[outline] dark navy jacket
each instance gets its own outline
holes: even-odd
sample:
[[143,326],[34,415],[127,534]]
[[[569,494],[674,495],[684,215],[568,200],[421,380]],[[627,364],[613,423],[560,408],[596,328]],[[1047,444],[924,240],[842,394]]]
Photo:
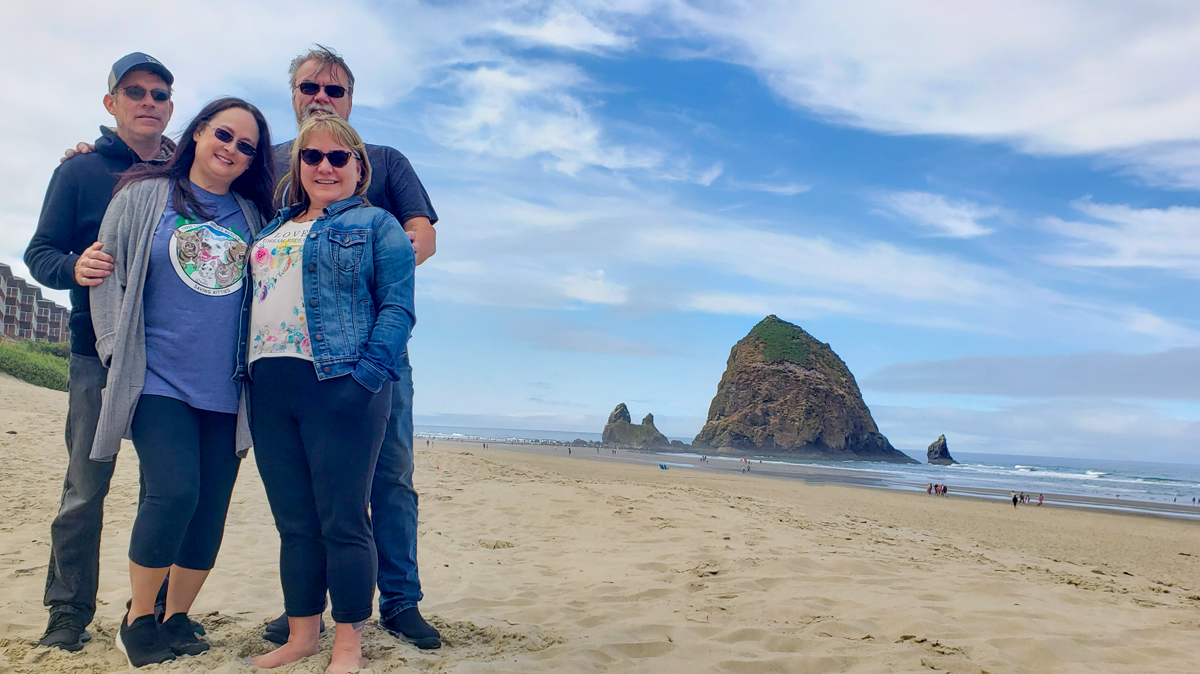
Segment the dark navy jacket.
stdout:
[[[71,352],[96,357],[95,336],[91,318],[88,288],[75,284],[74,267],[81,253],[97,241],[98,232],[121,172],[142,161],[111,128],[101,127],[101,136],[96,142],[94,152],[76,156],[58,166],[54,172],[47,190],[36,230],[24,254],[24,261],[35,281],[48,288],[70,291],[72,310],[69,323],[71,333]],[[165,161],[174,149],[174,143],[164,137],[162,154],[153,161]]]

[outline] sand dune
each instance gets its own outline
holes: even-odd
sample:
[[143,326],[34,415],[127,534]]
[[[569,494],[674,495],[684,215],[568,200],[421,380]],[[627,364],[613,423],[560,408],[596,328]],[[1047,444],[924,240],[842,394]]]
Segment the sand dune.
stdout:
[[[1200,660],[1200,528],[1191,522],[984,502],[678,469],[666,471],[590,457],[542,456],[454,443],[418,447],[416,484],[422,495],[421,570],[426,596],[421,610],[444,631],[446,647],[423,653],[368,626],[366,655],[372,672],[970,672],[1191,672]],[[100,602],[92,643],[77,655],[33,647],[47,617],[40,600],[46,567],[48,528],[58,502],[65,459],[61,435],[66,396],[0,377],[0,639],[0,672],[113,672],[127,669],[111,638],[128,594],[125,551],[137,493],[135,456],[131,447],[122,452],[107,511]],[[276,560],[278,543],[252,459],[243,464],[219,564],[193,612],[209,629],[212,652],[144,670],[168,672],[245,672],[244,658],[267,650],[260,627],[281,609]],[[322,672],[329,656],[317,656],[279,672]]]

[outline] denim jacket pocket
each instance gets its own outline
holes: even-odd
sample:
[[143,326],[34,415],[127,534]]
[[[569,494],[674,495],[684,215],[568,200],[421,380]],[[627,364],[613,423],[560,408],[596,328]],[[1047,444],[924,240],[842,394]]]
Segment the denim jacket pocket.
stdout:
[[330,231],[329,236],[334,262],[339,269],[346,271],[353,271],[361,265],[369,233],[363,230],[353,231]]

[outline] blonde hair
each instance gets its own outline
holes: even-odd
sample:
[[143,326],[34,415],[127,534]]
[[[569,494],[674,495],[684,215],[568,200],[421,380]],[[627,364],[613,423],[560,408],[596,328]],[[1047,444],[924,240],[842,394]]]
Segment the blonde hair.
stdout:
[[279,183],[279,189],[286,190],[286,205],[299,204],[308,207],[310,200],[299,179],[301,162],[300,153],[316,133],[323,132],[339,144],[353,151],[360,164],[361,174],[353,196],[360,196],[366,204],[365,194],[370,184],[372,173],[371,165],[367,157],[366,147],[359,135],[347,121],[336,115],[326,114],[311,117],[302,124],[297,137],[292,144],[289,161],[289,171]]

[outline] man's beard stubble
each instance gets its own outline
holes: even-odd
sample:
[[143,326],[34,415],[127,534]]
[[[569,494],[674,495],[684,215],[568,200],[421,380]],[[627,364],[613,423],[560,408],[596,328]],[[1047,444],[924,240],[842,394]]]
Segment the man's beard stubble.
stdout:
[[337,115],[336,111],[332,106],[315,103],[310,103],[297,117],[298,126],[302,124],[314,115],[325,114]]

